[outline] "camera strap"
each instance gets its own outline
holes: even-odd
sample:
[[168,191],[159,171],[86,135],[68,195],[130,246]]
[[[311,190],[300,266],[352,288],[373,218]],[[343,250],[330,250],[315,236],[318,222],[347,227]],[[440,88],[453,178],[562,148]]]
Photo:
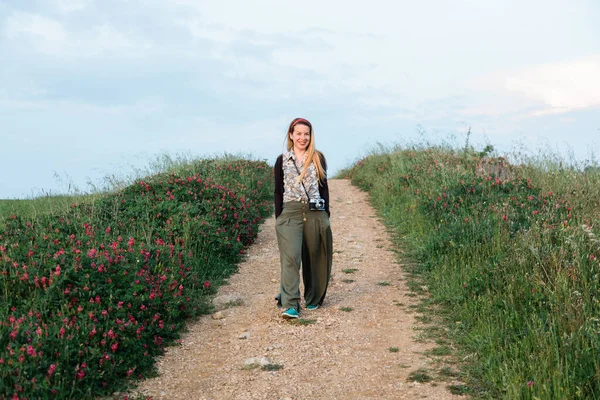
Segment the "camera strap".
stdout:
[[[303,187],[307,197],[307,201],[310,201],[310,196],[309,196],[305,186],[302,179],[300,181]],[[301,174],[299,170],[295,160],[294,161],[294,165],[298,174],[298,176],[299,178]]]

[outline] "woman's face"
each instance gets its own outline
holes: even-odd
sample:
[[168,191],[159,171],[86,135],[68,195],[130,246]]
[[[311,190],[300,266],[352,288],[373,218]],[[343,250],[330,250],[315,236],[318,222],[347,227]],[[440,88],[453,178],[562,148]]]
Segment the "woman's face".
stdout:
[[302,124],[298,124],[294,126],[293,131],[290,135],[290,139],[292,140],[294,145],[294,149],[297,149],[303,151],[307,149],[310,142],[310,128],[307,126]]

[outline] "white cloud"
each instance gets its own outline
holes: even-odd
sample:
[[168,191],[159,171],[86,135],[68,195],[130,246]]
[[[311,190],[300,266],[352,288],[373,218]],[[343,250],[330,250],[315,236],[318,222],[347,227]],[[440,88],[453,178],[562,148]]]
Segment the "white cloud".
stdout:
[[73,61],[85,58],[94,58],[107,55],[128,58],[137,58],[146,56],[154,50],[154,44],[149,40],[141,38],[132,32],[124,32],[108,24],[101,24],[93,26],[81,31],[69,31],[61,21],[35,14],[20,12],[15,12],[6,19],[4,35],[11,40],[11,44],[16,47],[33,48],[45,54]]
[[[335,93],[342,96],[355,96],[372,108],[377,106],[416,109],[426,101],[459,95],[473,100],[464,110],[465,115],[500,115],[534,109],[536,113],[560,112],[594,105],[600,93],[584,86],[585,78],[580,78],[574,91],[567,80],[556,77],[557,71],[549,71],[548,77],[534,69],[522,69],[499,74],[496,87],[490,91],[505,93],[506,98],[497,106],[496,96],[481,96],[465,85],[476,74],[482,74],[500,66],[526,64],[558,54],[568,57],[570,51],[580,45],[585,49],[585,40],[578,40],[576,45],[566,43],[593,30],[590,24],[576,22],[583,12],[577,8],[565,13],[563,0],[549,3],[538,0],[523,4],[515,0],[464,0],[452,3],[435,2],[436,13],[431,13],[432,2],[372,0],[368,2],[354,0],[306,1],[297,4],[276,0],[258,0],[253,2],[172,0],[170,4],[186,13],[179,23],[185,25],[192,36],[214,42],[207,54],[223,63],[223,75],[230,79],[253,79],[257,76],[272,77],[272,81],[260,78],[265,85],[265,92],[280,91],[278,85],[294,81],[301,94],[319,96],[325,93]],[[269,47],[268,55],[244,56],[245,60],[239,61],[240,45],[258,43]],[[539,21],[562,20],[564,31],[558,32],[549,24]],[[580,76],[600,75],[584,66],[575,72]],[[559,76],[568,77],[575,66],[571,65],[565,71],[557,72]],[[506,29],[508,19],[516,23],[510,30]],[[532,45],[536,46],[535,55],[531,50]],[[519,13],[513,13],[518,5]]]
[[[193,37],[213,41],[218,50],[213,55],[222,56],[229,46],[237,42],[267,46],[271,46],[270,55],[265,61],[278,68],[285,70],[298,70],[298,75],[305,73],[317,74],[324,81],[347,92],[386,88],[394,90],[397,94],[406,92],[409,79],[405,72],[416,67],[416,62],[420,68],[433,70],[433,63],[428,62],[433,52],[420,50],[410,37],[417,36],[434,45],[440,39],[426,33],[427,28],[417,21],[431,21],[430,11],[423,7],[412,8],[409,13],[405,4],[379,0],[367,2],[333,0],[325,2],[286,3],[274,0],[259,0],[255,2],[236,2],[234,7],[231,2],[199,2],[191,0],[175,0],[176,4],[190,8],[187,19],[177,20],[178,24],[186,26]],[[407,61],[407,55],[415,52],[428,53],[415,62],[414,57]],[[259,8],[269,12],[256,12]]]
[[469,83],[471,87],[479,90],[491,92],[499,96],[492,103],[500,113],[510,111],[510,106],[505,99],[511,97],[519,102],[530,106],[537,104],[537,110],[531,111],[529,115],[534,116],[539,116],[564,113],[576,110],[600,107],[600,54],[586,58],[564,62],[537,65],[515,70],[503,70],[475,79]]
[[206,39],[217,43],[228,44],[240,39],[241,36],[239,32],[214,24],[209,23],[199,18],[195,17],[190,19],[177,19],[174,24],[183,26],[187,28],[192,36],[199,39]]
[[84,114],[110,117],[111,116],[149,116],[163,112],[166,107],[165,103],[161,98],[153,97],[141,98],[129,104],[121,104],[101,105],[88,102],[68,100],[22,99],[11,97],[4,97],[0,91],[0,108],[13,111],[49,111],[53,113],[70,113],[74,115]]
[[55,54],[61,52],[68,44],[69,36],[63,25],[57,21],[40,15],[20,12],[16,12],[8,17],[5,24],[5,35],[10,39],[15,40],[21,37],[25,37],[40,50],[45,53]]
[[56,7],[62,12],[66,13],[70,13],[82,10],[88,7],[94,0],[55,0]]
[[542,101],[554,109],[570,110],[600,106],[600,55],[585,59],[562,63],[537,66],[521,71],[514,75],[505,77],[505,88],[510,91],[521,93],[533,99]]
[[89,56],[97,56],[109,53],[132,56],[142,56],[154,47],[152,43],[146,40],[140,40],[120,31],[109,25],[103,25],[92,28],[82,38],[73,40],[73,46]]

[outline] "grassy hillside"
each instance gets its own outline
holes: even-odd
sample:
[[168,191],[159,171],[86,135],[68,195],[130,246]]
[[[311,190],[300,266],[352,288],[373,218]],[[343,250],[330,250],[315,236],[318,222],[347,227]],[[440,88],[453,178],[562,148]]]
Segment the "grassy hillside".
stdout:
[[403,260],[411,263],[412,289],[424,295],[422,309],[433,323],[426,331],[441,345],[436,354],[446,355],[446,361],[458,362],[467,386],[453,389],[483,398],[528,399],[600,399],[600,231],[600,174],[595,170],[583,172],[550,158],[532,160],[514,167],[501,157],[490,157],[484,152],[438,147],[415,146],[384,151],[368,156],[340,174],[370,193],[372,201],[385,221],[396,233]]
[[89,198],[89,196],[45,196],[33,199],[0,200],[0,217],[5,216],[9,216],[15,214],[22,216],[30,216],[34,217],[38,215],[63,212],[61,211],[67,210],[69,205],[75,202],[79,203]]
[[272,213],[272,168],[264,162],[225,157],[220,159],[194,161],[135,180],[132,184],[90,197],[49,199],[19,202],[0,221],[0,344],[0,398],[92,398],[119,390],[127,383],[152,373],[155,358],[170,343],[177,339],[186,319],[208,310],[205,298],[236,269],[236,265],[256,236],[259,224]]

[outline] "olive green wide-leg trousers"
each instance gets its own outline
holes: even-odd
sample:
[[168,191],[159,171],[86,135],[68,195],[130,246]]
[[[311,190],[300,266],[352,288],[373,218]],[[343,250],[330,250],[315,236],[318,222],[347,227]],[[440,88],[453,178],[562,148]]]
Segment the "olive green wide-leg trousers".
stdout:
[[302,277],[304,285],[304,298],[307,305],[321,305],[325,297],[332,268],[332,233],[328,214],[324,211],[310,211],[307,204],[303,202],[285,202],[282,211],[276,221],[276,231],[279,250],[281,267],[280,300],[284,309],[293,308],[300,311],[300,271],[302,267]]

